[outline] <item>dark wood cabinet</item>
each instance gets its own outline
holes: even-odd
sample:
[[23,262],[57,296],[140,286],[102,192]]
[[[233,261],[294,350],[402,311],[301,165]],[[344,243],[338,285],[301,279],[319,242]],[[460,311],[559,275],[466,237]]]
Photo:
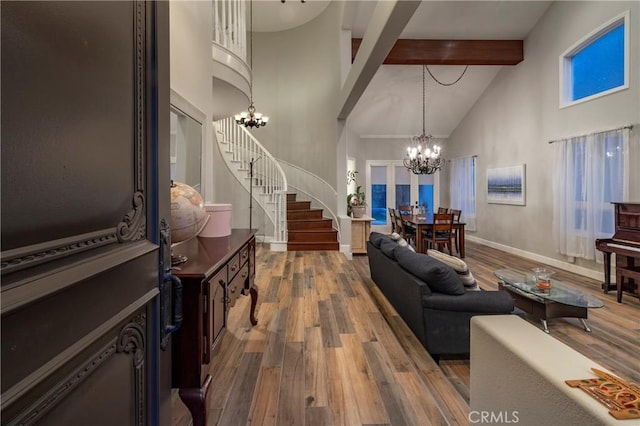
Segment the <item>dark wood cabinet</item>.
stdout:
[[255,307],[257,299],[257,290],[254,283],[255,275],[255,236],[253,231],[235,228],[230,236],[213,238],[195,238],[173,247],[174,254],[186,255],[189,260],[172,271],[182,281],[183,291],[183,323],[173,338],[172,387],[179,388],[180,397],[192,414],[194,426],[206,425],[206,400],[211,379],[208,370],[213,354],[226,329],[228,311],[233,307],[239,295],[252,295],[250,321],[255,326]]

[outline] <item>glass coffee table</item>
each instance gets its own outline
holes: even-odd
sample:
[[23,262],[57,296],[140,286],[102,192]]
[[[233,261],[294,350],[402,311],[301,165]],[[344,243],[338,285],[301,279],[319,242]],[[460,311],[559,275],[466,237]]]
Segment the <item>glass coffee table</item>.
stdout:
[[596,298],[569,286],[557,280],[551,279],[551,288],[547,290],[542,290],[537,287],[533,273],[504,269],[498,269],[493,273],[499,280],[499,288],[508,292],[513,297],[515,306],[529,314],[540,319],[544,332],[549,333],[547,322],[548,319],[564,317],[579,318],[587,332],[591,331],[587,322],[588,308],[599,308],[604,306],[603,302]]

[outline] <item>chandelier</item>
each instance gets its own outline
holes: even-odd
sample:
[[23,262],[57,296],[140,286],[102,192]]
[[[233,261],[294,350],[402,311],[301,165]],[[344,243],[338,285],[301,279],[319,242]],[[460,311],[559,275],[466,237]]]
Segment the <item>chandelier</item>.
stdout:
[[253,103],[253,99],[252,98],[247,111],[244,111],[239,114],[236,114],[234,118],[237,124],[243,125],[250,128],[254,127],[258,128],[267,125],[269,118],[260,113],[257,113]]
[[253,63],[252,58],[253,46],[253,35],[252,24],[253,20],[252,5],[252,0],[250,3],[250,42],[249,46],[250,62],[250,66],[252,74],[249,87],[250,93],[250,103],[247,111],[244,111],[234,116],[236,123],[251,128],[255,127],[257,128],[262,127],[267,125],[269,118],[256,111],[253,100],[253,92],[252,88],[253,84]]
[[434,137],[426,134],[425,129],[425,67],[423,64],[422,82],[423,86],[422,119],[422,135],[412,137],[413,145],[408,147],[405,159],[402,161],[405,167],[415,174],[432,174],[439,170],[444,164],[444,160],[440,155],[440,146],[433,143]]

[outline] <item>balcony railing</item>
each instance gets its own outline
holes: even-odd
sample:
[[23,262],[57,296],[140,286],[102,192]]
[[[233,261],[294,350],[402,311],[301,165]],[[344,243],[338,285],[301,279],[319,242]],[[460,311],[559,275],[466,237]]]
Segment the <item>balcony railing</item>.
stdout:
[[213,0],[213,42],[217,43],[233,53],[246,62],[247,62],[247,35],[246,12],[246,0]]

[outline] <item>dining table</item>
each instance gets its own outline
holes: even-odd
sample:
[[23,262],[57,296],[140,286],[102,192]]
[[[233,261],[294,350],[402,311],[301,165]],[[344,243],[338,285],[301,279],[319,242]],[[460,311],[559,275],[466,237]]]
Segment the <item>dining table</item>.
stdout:
[[[423,232],[431,228],[433,224],[433,213],[428,213],[425,215],[408,215],[402,216],[406,223],[416,228],[416,251],[420,253],[425,253],[427,248],[423,246],[422,230]],[[464,259],[465,255],[464,230],[466,225],[464,222],[454,221],[453,224],[453,228],[456,232],[456,237],[458,241],[459,256]]]

